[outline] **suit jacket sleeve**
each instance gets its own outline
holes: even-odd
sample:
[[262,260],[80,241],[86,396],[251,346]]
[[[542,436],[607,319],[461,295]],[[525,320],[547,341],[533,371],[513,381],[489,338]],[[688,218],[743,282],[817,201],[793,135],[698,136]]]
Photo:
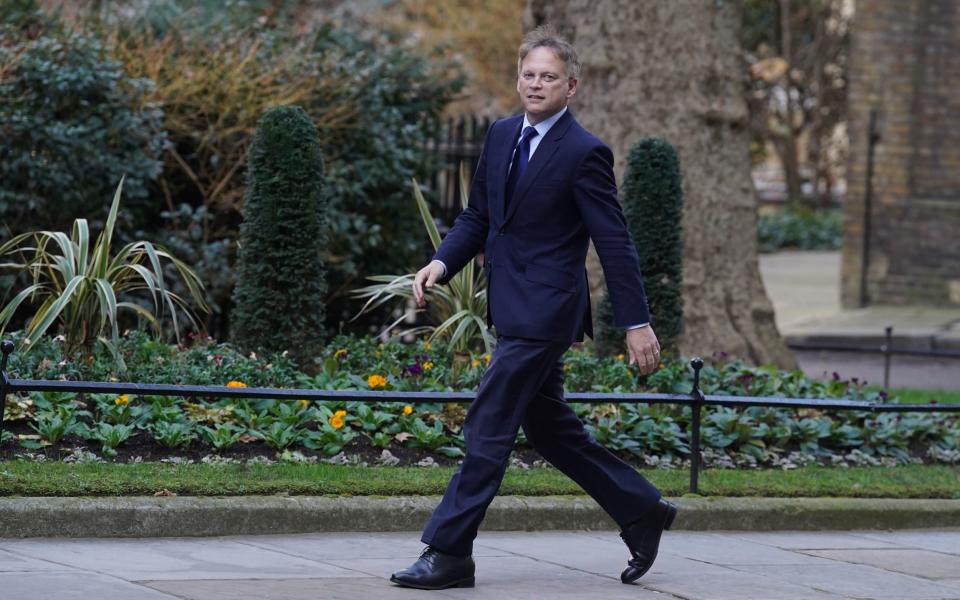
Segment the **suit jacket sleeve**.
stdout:
[[615,325],[624,328],[634,324],[647,323],[650,319],[636,247],[626,225],[626,221],[618,200],[616,182],[613,170],[613,153],[608,147],[598,144],[587,153],[578,166],[574,186],[574,198],[584,223],[593,242],[601,263],[613,308]]
[[476,171],[470,188],[468,205],[456,219],[453,226],[444,238],[432,260],[438,260],[445,264],[446,272],[437,283],[446,284],[471,260],[481,251],[484,246],[489,228],[489,218],[488,201],[486,193],[488,143],[494,124],[488,130]]

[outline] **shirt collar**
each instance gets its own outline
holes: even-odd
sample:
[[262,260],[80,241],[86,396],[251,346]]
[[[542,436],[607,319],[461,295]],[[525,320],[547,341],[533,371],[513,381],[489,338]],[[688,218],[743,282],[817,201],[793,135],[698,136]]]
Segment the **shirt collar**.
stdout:
[[[567,110],[566,105],[560,111],[548,118],[533,126],[537,130],[538,136],[542,139],[552,127],[564,114]],[[521,131],[531,125],[525,113],[522,126]]]

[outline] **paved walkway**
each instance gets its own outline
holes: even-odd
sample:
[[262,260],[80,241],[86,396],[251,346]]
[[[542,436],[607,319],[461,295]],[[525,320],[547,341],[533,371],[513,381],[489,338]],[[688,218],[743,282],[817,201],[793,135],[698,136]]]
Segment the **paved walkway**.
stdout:
[[[759,255],[759,265],[765,287],[774,307],[778,329],[788,342],[849,345],[870,345],[878,348],[884,339],[886,326],[893,326],[893,343],[895,348],[960,350],[960,307],[872,306],[861,309],[842,309],[839,300],[840,272],[840,253],[833,251],[785,251]],[[878,354],[803,350],[793,352],[801,368],[809,377],[829,379],[835,371],[844,379],[856,378],[879,384],[883,383],[883,357]],[[899,355],[892,358],[890,384],[895,387],[959,390],[960,386],[960,359],[921,357]]]
[[776,323],[782,334],[790,338],[824,338],[842,341],[884,340],[884,327],[892,325],[895,342],[901,337],[903,345],[913,348],[960,348],[960,306],[949,307],[872,305],[862,309],[843,309],[840,305],[840,253],[835,251],[784,251],[759,256],[759,266],[765,288],[775,308]]
[[615,532],[482,532],[474,548],[478,570],[477,588],[426,592],[400,588],[388,583],[388,574],[413,562],[422,548],[416,532],[380,534],[345,533],[207,538],[119,539],[48,539],[0,540],[0,596],[6,600],[65,599],[131,600],[166,599],[228,600],[238,599],[302,600],[374,598],[381,600],[414,598],[539,599],[618,599],[801,600],[863,598],[898,600],[960,599],[960,530],[941,531],[857,532],[700,533],[668,532],[653,570],[632,587],[618,582],[628,554]]

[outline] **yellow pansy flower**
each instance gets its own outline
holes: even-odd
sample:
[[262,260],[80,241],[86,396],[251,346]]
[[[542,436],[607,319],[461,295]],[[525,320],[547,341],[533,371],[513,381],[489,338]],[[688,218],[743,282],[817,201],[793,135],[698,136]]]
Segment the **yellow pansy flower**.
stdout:
[[334,413],[335,418],[336,417],[344,417],[347,415],[347,411],[343,410],[339,410]]
[[115,401],[115,405],[121,406],[123,405],[127,405],[129,402],[129,396],[125,394],[124,394],[115,398],[114,403]]
[[409,405],[405,405],[403,409],[403,414],[405,415],[409,415],[413,413],[413,407]]
[[226,387],[233,388],[244,388],[249,387],[245,383],[241,381],[231,380],[226,385]]
[[425,371],[427,370],[431,370],[432,369],[434,365],[431,361],[426,361],[428,362],[424,362],[422,366]]
[[371,374],[367,380],[368,384],[371,389],[385,388],[387,383],[386,379],[382,376],[378,374]]
[[345,423],[342,417],[334,415],[334,416],[330,417],[329,422],[331,426],[335,429],[339,429],[343,427]]
[[301,409],[306,409],[309,405],[309,400],[303,399],[302,399],[298,401],[298,403]]

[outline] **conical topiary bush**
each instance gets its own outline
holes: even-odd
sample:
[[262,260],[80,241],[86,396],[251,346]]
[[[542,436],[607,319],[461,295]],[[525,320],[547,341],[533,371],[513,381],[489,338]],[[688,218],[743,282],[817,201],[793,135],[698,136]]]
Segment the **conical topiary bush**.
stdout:
[[231,331],[234,343],[245,351],[276,352],[287,351],[302,366],[306,366],[322,350],[324,325],[324,295],[326,291],[324,255],[327,233],[327,201],[324,191],[324,173],[320,141],[314,123],[300,107],[281,106],[268,109],[260,119],[249,152],[244,218],[240,229],[237,284],[234,290],[234,306]]
[[[621,197],[628,228],[637,247],[652,324],[664,353],[675,353],[682,327],[683,302],[682,295],[682,190],[678,156],[672,145],[664,139],[646,138],[637,143],[629,152]],[[624,351],[624,331],[614,326],[609,299],[605,294],[598,308],[596,346],[600,355],[613,355]]]

